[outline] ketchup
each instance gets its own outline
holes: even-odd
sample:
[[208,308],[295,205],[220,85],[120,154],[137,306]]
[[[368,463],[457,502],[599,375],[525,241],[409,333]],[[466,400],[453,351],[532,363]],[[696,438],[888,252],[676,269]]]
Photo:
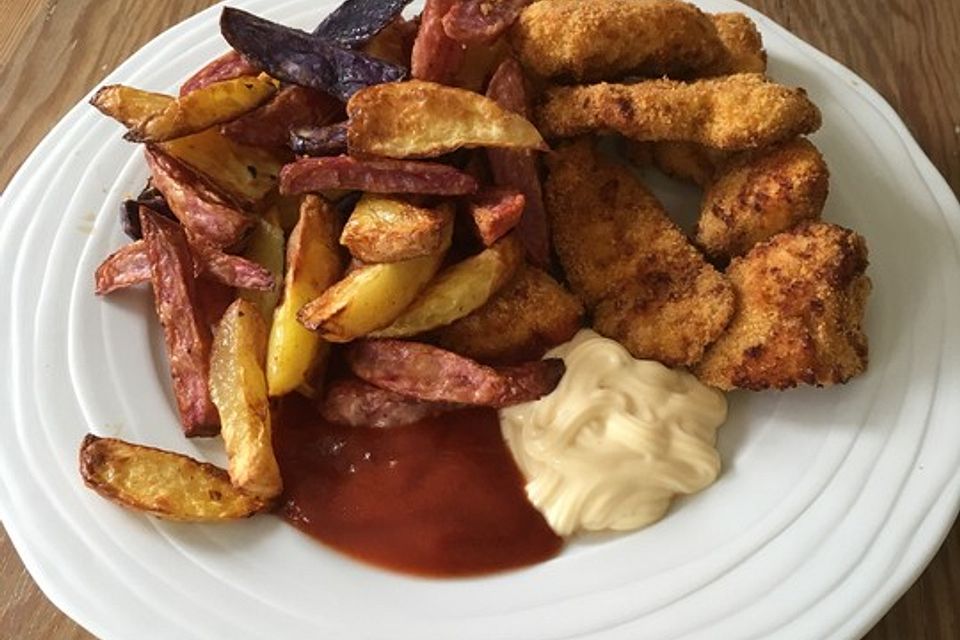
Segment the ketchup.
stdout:
[[529,502],[524,491],[524,481],[502,439],[497,411],[480,407],[461,410],[402,427],[383,429],[348,427],[326,423],[307,400],[294,395],[285,398],[277,414],[277,453],[285,487],[279,514],[301,530],[328,545],[361,560],[395,570],[429,576],[464,576],[516,568],[545,560],[558,553],[563,543]]

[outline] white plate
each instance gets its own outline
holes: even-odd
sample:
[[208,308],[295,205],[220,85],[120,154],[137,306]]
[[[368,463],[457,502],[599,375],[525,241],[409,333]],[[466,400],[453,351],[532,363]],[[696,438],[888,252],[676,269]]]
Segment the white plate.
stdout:
[[[9,370],[0,388],[0,516],[27,567],[54,604],[104,639],[141,638],[569,638],[853,638],[865,632],[918,576],[954,520],[960,501],[960,453],[958,236],[960,205],[889,106],[862,80],[755,12],[728,0],[702,0],[706,11],[745,10],[760,23],[771,58],[771,74],[785,83],[803,85],[824,111],[825,127],[815,137],[834,173],[826,218],[861,231],[869,241],[875,288],[867,314],[873,361],[868,374],[841,389],[733,396],[730,420],[720,433],[725,470],[717,485],[676,508],[662,523],[636,534],[576,542],[554,560],[526,570],[480,579],[435,581],[400,576],[355,563],[269,516],[224,526],[171,525],[119,509],[83,487],[76,468],[76,448],[87,429],[218,460],[217,444],[185,441],[179,433],[149,294],[130,290],[100,301],[91,292],[96,263],[124,241],[116,215],[118,200],[142,186],[147,171],[137,149],[121,140],[118,127],[83,103],[74,108],[37,148],[3,195],[0,234],[0,300],[11,311],[0,316],[0,360]],[[170,92],[194,69],[223,50],[215,6],[160,35],[105,80]],[[335,4],[330,0],[247,0],[234,3],[270,18],[307,28]]]

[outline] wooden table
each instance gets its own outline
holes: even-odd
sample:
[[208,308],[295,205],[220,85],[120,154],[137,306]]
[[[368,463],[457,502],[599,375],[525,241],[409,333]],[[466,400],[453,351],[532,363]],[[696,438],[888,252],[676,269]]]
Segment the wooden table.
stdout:
[[[960,189],[960,1],[946,0],[746,0],[750,4],[853,69],[882,93],[892,104],[957,193]],[[209,0],[164,0],[160,2],[137,2],[130,0],[3,0],[0,29],[0,187],[4,188],[25,157],[62,114],[121,61],[163,29],[213,3]],[[955,525],[944,545],[926,572],[867,637],[871,640],[956,640],[960,635],[960,525]],[[51,605],[35,586],[0,527],[0,638],[71,640],[92,637]]]

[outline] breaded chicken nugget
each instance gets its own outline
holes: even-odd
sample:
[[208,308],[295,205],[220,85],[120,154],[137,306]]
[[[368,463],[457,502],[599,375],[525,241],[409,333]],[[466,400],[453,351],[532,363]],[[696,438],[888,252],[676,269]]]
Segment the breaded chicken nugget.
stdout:
[[648,144],[650,149],[647,153],[651,154],[653,163],[663,172],[677,179],[692,182],[701,187],[706,188],[713,182],[719,169],[733,154],[694,143],[681,142],[631,143],[635,145]]
[[440,346],[465,356],[490,364],[511,364],[540,357],[549,349],[572,338],[582,325],[583,307],[579,300],[543,271],[528,265],[485,305],[466,317],[436,331],[434,336]]
[[538,76],[583,82],[622,78],[629,75],[655,77],[665,76],[690,77],[705,69],[714,68],[725,59],[725,50],[713,22],[693,5],[675,0],[550,0],[535,3],[525,9],[512,28],[511,41],[525,67]]
[[555,87],[547,91],[537,114],[537,120],[541,133],[548,138],[572,137],[596,131],[615,131],[635,141],[679,141],[694,142],[724,150],[743,150],[776,144],[819,129],[822,114],[801,89],[794,89],[773,83],[758,74],[739,74],[689,83],[666,80],[647,81],[629,85],[603,83],[589,86]]
[[805,223],[755,246],[747,255],[734,260],[726,272],[737,293],[737,310],[729,328],[707,352],[694,371],[701,381],[724,390],[738,388],[754,390],[791,388],[801,384],[823,386],[845,382],[866,369],[868,356],[867,338],[862,329],[864,310],[871,283],[865,272],[868,262],[865,240],[854,232],[832,224],[814,222]]
[[546,185],[546,200],[558,256],[572,288],[595,313],[595,330],[622,343],[635,357],[655,359],[669,366],[686,366],[699,361],[704,349],[720,335],[733,313],[733,292],[725,278],[710,266],[670,219],[658,201],[626,168],[600,157],[591,141],[583,139],[560,147],[547,161],[551,171]]
[[712,259],[724,261],[747,252],[754,245],[805,220],[819,219],[824,207],[829,187],[829,170],[822,156],[813,144],[804,138],[759,151],[742,154],[724,164],[705,193],[695,234],[695,243]]
[[710,15],[710,18],[716,29],[724,48],[724,53],[713,68],[707,70],[700,75],[722,75],[742,73],[765,73],[767,68],[767,56],[763,46],[762,38],[754,22],[747,16],[741,13],[722,13]]

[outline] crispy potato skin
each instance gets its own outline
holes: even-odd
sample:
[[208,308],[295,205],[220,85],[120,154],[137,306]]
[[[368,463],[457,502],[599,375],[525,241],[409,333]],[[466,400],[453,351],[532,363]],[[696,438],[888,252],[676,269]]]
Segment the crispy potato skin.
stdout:
[[491,247],[440,272],[411,304],[390,326],[372,333],[372,337],[405,337],[417,335],[451,323],[467,315],[482,306],[513,277],[523,261],[523,248],[518,238],[513,233],[497,242]]
[[669,76],[688,77],[717,64],[724,54],[724,48],[711,19],[691,4],[674,0],[552,0],[532,4],[523,11],[511,30],[511,40],[524,65],[538,76],[583,82],[618,79],[628,75],[655,77]]
[[211,464],[203,463],[183,455],[109,438],[103,438],[88,434],[81,444],[79,455],[80,472],[85,484],[103,497],[122,506],[147,513],[163,519],[182,521],[215,522],[244,518],[266,509],[269,505],[260,499],[236,489],[231,483],[226,471]]
[[291,233],[287,248],[285,277],[281,303],[274,312],[267,348],[267,379],[270,396],[281,396],[305,384],[316,369],[324,365],[329,348],[317,334],[308,330],[298,322],[297,315],[303,306],[320,295],[336,282],[343,270],[343,264],[337,244],[338,224],[337,214],[329,204],[318,196],[306,196],[301,206],[299,222]]
[[591,140],[583,139],[559,148],[548,160],[550,172],[545,191],[556,250],[571,286],[594,312],[594,329],[622,343],[635,357],[657,360],[669,366],[685,366],[699,361],[704,349],[718,337],[733,314],[733,295],[730,283],[705,260],[670,219],[656,198],[624,167],[600,157]]
[[490,147],[545,150],[546,146],[536,128],[522,116],[502,108],[493,100],[471,91],[418,80],[408,82],[382,84],[358,91],[348,102],[347,111],[349,117],[348,144],[351,155],[386,157],[399,159],[436,157],[463,147]]
[[266,358],[267,327],[260,313],[252,303],[239,298],[227,309],[215,330],[211,360],[210,389],[212,398],[221,416],[221,432],[227,452],[229,477],[234,486],[266,501],[274,499],[282,490],[280,471],[273,451],[271,417],[264,366]]
[[452,210],[444,207],[433,208],[421,207],[396,197],[368,193],[364,195],[356,205],[341,234],[340,243],[349,249],[352,256],[364,262],[375,263],[400,261],[435,253],[441,246],[445,227],[453,223]]
[[866,243],[863,238],[854,232],[835,225],[819,222],[804,223],[755,246],[745,256],[734,259],[727,271],[737,295],[737,311],[729,327],[693,370],[701,381],[724,390],[737,388],[753,390],[786,389],[802,384],[824,386],[845,382],[865,370],[868,360],[867,338],[862,328],[865,304],[872,284],[864,272],[868,264]]
[[512,280],[483,306],[465,317],[436,331],[433,336],[439,345],[449,350],[485,363],[508,364],[541,357],[548,349],[571,339],[582,326],[583,307],[580,301],[546,273],[536,267],[526,266]]
[[793,226],[801,221],[819,219],[824,207],[829,187],[829,170],[821,154],[809,140],[800,138],[785,144],[736,157],[724,164],[705,193],[694,241],[713,260],[724,261],[747,252],[753,245]]
[[693,142],[724,150],[733,151],[767,146],[813,132],[821,126],[821,113],[801,89],[793,89],[770,82],[760,74],[740,74],[688,83],[666,80],[652,80],[629,85],[604,83],[586,86],[556,87],[547,91],[538,111],[536,122],[546,138],[572,137],[597,131],[614,131],[634,140],[651,142],[664,141]]
[[452,229],[451,225],[445,229],[442,246],[436,253],[403,261],[391,263],[366,264],[350,270],[344,278],[329,288],[321,295],[304,306],[298,314],[299,322],[309,329],[320,332],[322,337],[331,342],[348,342],[390,325],[416,298],[436,274],[451,243]]

